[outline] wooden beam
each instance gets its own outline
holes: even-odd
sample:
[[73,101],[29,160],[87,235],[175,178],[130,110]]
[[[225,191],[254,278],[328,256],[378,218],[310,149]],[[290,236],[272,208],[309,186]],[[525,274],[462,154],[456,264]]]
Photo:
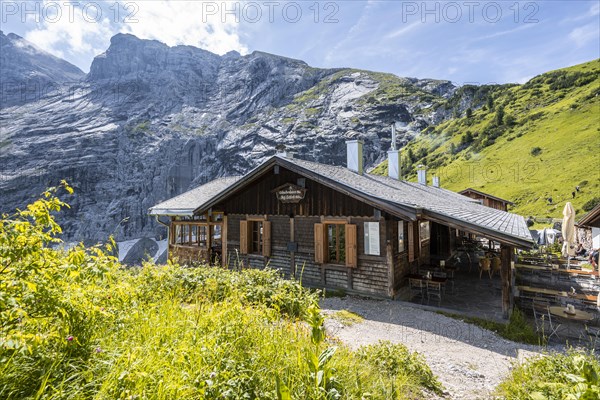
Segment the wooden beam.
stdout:
[[504,318],[508,319],[512,313],[513,297],[511,261],[513,261],[514,249],[513,247],[502,244],[501,247],[501,271],[502,293],[502,309]]
[[[290,251],[290,273],[293,278],[297,278],[296,274],[296,270],[295,253],[293,250],[291,253]],[[293,243],[295,242],[295,217],[291,217],[289,221],[290,235],[290,242]]]

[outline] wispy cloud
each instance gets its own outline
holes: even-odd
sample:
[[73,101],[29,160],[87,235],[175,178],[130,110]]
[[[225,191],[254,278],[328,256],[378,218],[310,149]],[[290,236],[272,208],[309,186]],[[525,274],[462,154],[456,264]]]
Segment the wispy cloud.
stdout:
[[399,29],[392,32],[391,32],[384,37],[387,39],[391,39],[395,38],[400,37],[412,31],[420,26],[426,25],[423,22],[419,21],[415,21]]
[[533,28],[536,25],[532,24],[526,24],[512,29],[506,30],[483,36],[479,36],[472,41],[476,41],[487,40],[495,38],[513,34],[517,33],[521,31]]
[[600,33],[600,28],[597,23],[592,23],[576,28],[571,31],[568,36],[575,44],[577,47],[581,47],[585,45],[589,42],[593,40],[598,40]]

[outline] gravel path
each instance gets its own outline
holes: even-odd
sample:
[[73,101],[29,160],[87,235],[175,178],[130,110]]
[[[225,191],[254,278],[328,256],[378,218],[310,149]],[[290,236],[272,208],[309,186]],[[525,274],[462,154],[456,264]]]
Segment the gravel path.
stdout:
[[364,299],[351,297],[322,299],[321,305],[324,315],[330,315],[339,310],[348,310],[363,316],[365,321],[346,327],[330,317],[326,319],[326,326],[329,333],[353,348],[374,343],[383,340],[405,344],[409,349],[422,353],[433,372],[443,384],[447,392],[446,399],[460,399],[471,400],[492,398],[491,393],[509,371],[512,363],[543,351],[542,347],[516,343],[504,339],[492,332],[451,318],[397,301]]

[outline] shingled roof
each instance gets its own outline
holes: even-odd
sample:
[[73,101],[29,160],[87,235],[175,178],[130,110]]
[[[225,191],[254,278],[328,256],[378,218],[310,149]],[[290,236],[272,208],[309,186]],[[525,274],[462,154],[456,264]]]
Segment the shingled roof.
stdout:
[[195,210],[225,189],[229,187],[241,179],[241,176],[234,176],[232,177],[225,177],[219,178],[165,201],[149,209],[149,215],[193,216]]
[[[276,155],[248,173],[242,178],[238,178],[228,187],[212,192],[212,196],[208,193],[202,193],[202,199],[208,199],[196,208],[196,212],[206,211],[239,189],[247,185],[274,166],[279,165],[374,206],[394,215],[412,220],[422,217],[444,224],[481,235],[497,241],[521,247],[531,247],[533,242],[524,218],[518,215],[483,206],[478,201],[445,189],[409,182],[396,180],[386,176],[367,174],[360,175],[344,167],[324,164]],[[205,185],[193,191],[208,191]],[[155,214],[160,214],[156,211],[166,202],[153,208]],[[198,205],[202,201],[194,201]]]

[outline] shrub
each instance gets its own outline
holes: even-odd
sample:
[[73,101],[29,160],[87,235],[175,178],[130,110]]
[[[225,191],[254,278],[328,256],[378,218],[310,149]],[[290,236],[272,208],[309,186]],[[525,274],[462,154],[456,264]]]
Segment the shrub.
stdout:
[[390,376],[398,375],[398,371],[405,371],[418,380],[419,385],[427,388],[438,394],[442,393],[443,387],[435,377],[425,362],[423,357],[415,352],[411,353],[403,344],[393,344],[387,341],[382,341],[377,344],[363,347],[358,350],[358,359],[365,361],[370,365],[384,374]]
[[591,210],[599,204],[600,204],[600,197],[595,197],[583,204],[582,209],[587,212],[591,211]]
[[541,154],[542,153],[542,149],[539,147],[534,147],[530,150],[530,154],[533,156],[537,156]]
[[534,400],[551,399],[598,399],[600,395],[600,363],[593,353],[572,350],[565,354],[556,353],[531,359],[524,363],[515,366],[507,379],[498,386],[497,393],[500,397],[507,399],[530,399]]

